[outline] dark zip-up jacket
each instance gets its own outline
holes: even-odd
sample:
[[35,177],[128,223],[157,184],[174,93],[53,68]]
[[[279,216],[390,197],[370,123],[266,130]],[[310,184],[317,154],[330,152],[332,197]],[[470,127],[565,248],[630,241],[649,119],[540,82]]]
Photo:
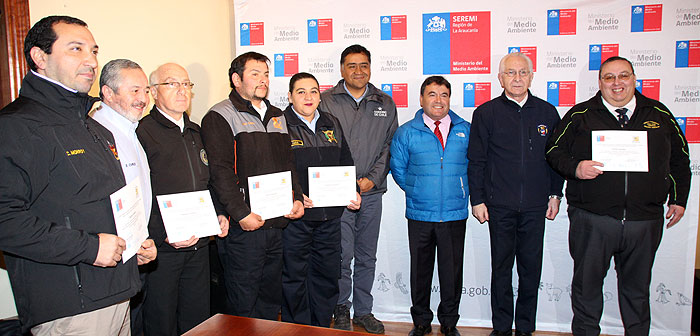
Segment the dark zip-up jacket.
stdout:
[[469,144],[469,187],[472,206],[484,203],[488,206],[496,206],[518,211],[539,210],[547,208],[549,194],[562,196],[563,178],[551,169],[545,158],[545,147],[547,140],[561,119],[556,108],[547,102],[532,95],[528,90],[528,97],[523,107],[507,98],[504,92],[499,96],[481,105],[474,111]]
[[350,94],[344,89],[344,80],[340,80],[336,86],[323,92],[321,98],[320,109],[329,112],[339,120],[347,137],[356,167],[357,178],[366,177],[376,185],[365,194],[386,193],[386,177],[390,169],[390,147],[393,136],[398,126],[396,106],[391,97],[368,82],[366,95],[358,104]]
[[190,121],[186,113],[183,114],[184,122],[184,131],[168,119],[154,106],[148,115],[140,120],[136,133],[147,155],[151,173],[151,180],[154,199],[152,210],[148,226],[150,235],[154,240],[159,250],[172,251],[180,251],[197,249],[207,245],[209,239],[200,239],[198,243],[188,248],[176,249],[169,244],[164,242],[167,236],[160,211],[155,196],[195,191],[208,190],[209,172],[207,159],[200,133],[200,126]]
[[83,313],[106,307],[128,299],[136,293],[140,286],[135,256],[125,263],[119,262],[116,267],[104,267],[93,266],[99,247],[98,233],[117,234],[109,196],[126,184],[120,166],[110,147],[115,143],[109,131],[87,116],[88,111],[96,99],[81,93],[73,93],[30,72],[23,80],[20,96],[0,112],[0,173],[0,250],[3,250],[23,332],[36,325],[59,318]]
[[[318,110],[319,116],[315,126],[315,133],[297,116],[290,105],[284,112],[291,140],[291,147],[294,157],[299,180],[304,194],[309,195],[308,176],[308,167],[339,166],[350,166],[354,165],[352,156],[345,135],[338,119],[328,113]],[[307,208],[302,219],[310,221],[324,221],[337,218],[343,214],[344,206],[334,207]]]
[[[229,98],[213,106],[202,120],[201,134],[208,157],[211,178],[210,183],[216,197],[232,220],[231,225],[238,225],[239,221],[251,213],[248,196],[248,177],[286,171],[291,171],[292,177],[293,199],[303,202],[302,192],[294,166],[286,120],[282,111],[271,104],[268,100],[263,100],[267,106],[267,111],[263,119],[253,107],[250,101],[243,99],[234,88],[230,93]],[[289,222],[283,216],[266,220],[262,228],[284,228]]]
[[[547,159],[554,169],[567,179],[566,195],[568,204],[601,215],[609,216],[621,220],[653,220],[663,218],[663,202],[685,207],[687,202],[691,175],[687,142],[674,117],[664,105],[657,101],[646,97],[636,91],[636,108],[627,125],[622,129],[617,120],[602,103],[602,97],[600,91],[588,101],[576,105],[568,111],[550,138],[547,147]],[[591,160],[591,133],[595,130],[620,130],[647,131],[649,172],[620,172],[608,171],[590,180],[583,180],[576,178],[575,173],[578,163],[583,160]]]

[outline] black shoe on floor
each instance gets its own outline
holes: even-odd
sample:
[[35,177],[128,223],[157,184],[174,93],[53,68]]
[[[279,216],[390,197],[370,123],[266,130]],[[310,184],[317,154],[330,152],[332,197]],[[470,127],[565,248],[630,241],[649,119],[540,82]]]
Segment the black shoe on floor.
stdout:
[[512,331],[502,331],[496,330],[494,329],[490,334],[489,336],[510,336],[512,335]]
[[356,316],[353,318],[353,322],[358,325],[363,327],[368,333],[377,334],[384,334],[384,327],[383,323],[374,317],[372,313],[364,315],[360,316]]
[[446,336],[459,336],[461,335],[455,326],[451,326],[449,327],[445,326],[441,326],[440,331]]
[[432,333],[432,329],[430,325],[415,325],[413,329],[409,332],[408,336],[423,336],[427,334],[431,334]]
[[334,321],[333,328],[343,330],[351,330],[350,316],[350,312],[348,307],[344,305],[336,305],[334,312]]
[[516,329],[515,334],[515,336],[532,336],[532,332],[527,332],[521,331]]

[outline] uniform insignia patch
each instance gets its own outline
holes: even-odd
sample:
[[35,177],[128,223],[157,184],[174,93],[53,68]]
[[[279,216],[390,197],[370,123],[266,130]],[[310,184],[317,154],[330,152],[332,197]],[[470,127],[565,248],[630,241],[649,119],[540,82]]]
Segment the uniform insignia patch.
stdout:
[[542,136],[546,136],[548,132],[548,130],[547,126],[542,124],[543,125],[538,125],[537,128],[538,133]]
[[334,136],[334,131],[332,130],[325,130],[327,131],[322,131],[326,137],[327,140],[332,143],[337,143],[337,139]]
[[303,146],[304,144],[302,140],[296,140],[292,139],[291,141],[291,145],[292,147],[299,146]]
[[204,163],[207,167],[208,165],[208,158],[205,149],[201,149],[199,155],[200,153],[200,158],[203,164]]
[[646,128],[655,129],[660,127],[660,124],[657,122],[649,120],[650,121],[645,121],[643,124],[644,128]]

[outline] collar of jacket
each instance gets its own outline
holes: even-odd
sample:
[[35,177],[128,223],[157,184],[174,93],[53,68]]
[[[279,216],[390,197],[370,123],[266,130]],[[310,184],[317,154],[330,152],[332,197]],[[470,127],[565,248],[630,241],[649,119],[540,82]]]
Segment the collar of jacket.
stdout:
[[[232,103],[235,109],[240,112],[244,112],[256,116],[264,122],[267,122],[263,118],[253,107],[252,103],[248,100],[244,99],[235,89],[232,89],[229,95],[229,99]],[[268,99],[262,99],[268,108],[265,118],[269,120],[269,117],[278,117],[282,115],[282,111],[270,103]]]
[[19,95],[35,101],[45,106],[49,109],[57,113],[57,115],[67,119],[81,120],[85,120],[94,103],[101,100],[98,98],[89,96],[87,93],[73,93],[58,85],[41,78],[30,72],[23,79]]
[[[501,99],[504,103],[517,108],[517,109],[521,109],[520,105],[508,98],[505,92],[505,90],[503,90],[502,94],[497,99]],[[527,91],[528,96],[527,100],[523,106],[521,107],[524,108],[529,108],[534,107],[534,99],[531,99],[534,97],[529,89]]]
[[[645,96],[635,89],[636,107],[634,112],[638,111],[641,107],[652,106],[657,106],[657,101],[652,99]],[[591,104],[595,107],[596,110],[601,110],[608,114],[612,115],[602,101],[602,94],[600,90],[590,100]]]
[[[151,108],[150,114],[154,120],[163,126],[167,128],[177,128],[179,131],[179,126],[175,124],[164,116],[157,108],[155,105]],[[187,112],[183,113],[184,123],[184,129],[192,129],[199,132],[199,126],[190,121]]]
[[[367,91],[364,99],[375,101],[382,103],[382,96],[383,92],[370,83],[367,83]],[[351,97],[345,89],[344,86],[344,79],[342,79],[337,83],[338,84],[331,89],[331,94],[336,95],[345,95],[354,100],[354,97]]]
[[[415,128],[419,130],[426,130],[431,131],[424,122],[422,115],[424,111],[421,107],[416,113],[413,119],[409,121],[411,127]],[[451,119],[450,130],[452,127],[465,122],[465,120],[455,113],[450,109],[448,113]]]
[[[284,111],[285,117],[287,122],[290,126],[297,127],[304,127],[308,129],[308,126],[301,120],[299,118],[296,113],[292,109],[291,103]],[[319,114],[319,118],[316,123],[316,128],[320,129],[323,127],[334,127],[332,122],[319,108],[317,110]]]

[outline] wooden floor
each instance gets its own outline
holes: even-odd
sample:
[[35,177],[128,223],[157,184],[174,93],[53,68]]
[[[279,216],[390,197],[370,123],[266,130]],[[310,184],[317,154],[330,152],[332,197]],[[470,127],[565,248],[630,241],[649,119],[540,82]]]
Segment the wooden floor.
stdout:
[[[391,322],[384,321],[385,331],[385,335],[396,335],[407,336],[413,327],[413,323]],[[488,336],[492,330],[491,328],[465,327],[457,327],[462,336]],[[532,334],[538,336],[549,335],[572,335],[569,333],[563,333],[540,331],[538,331]],[[428,335],[434,335],[436,336],[441,335],[439,325],[432,325],[432,333]],[[353,325],[354,329],[353,331],[360,332],[365,332],[364,328]]]

